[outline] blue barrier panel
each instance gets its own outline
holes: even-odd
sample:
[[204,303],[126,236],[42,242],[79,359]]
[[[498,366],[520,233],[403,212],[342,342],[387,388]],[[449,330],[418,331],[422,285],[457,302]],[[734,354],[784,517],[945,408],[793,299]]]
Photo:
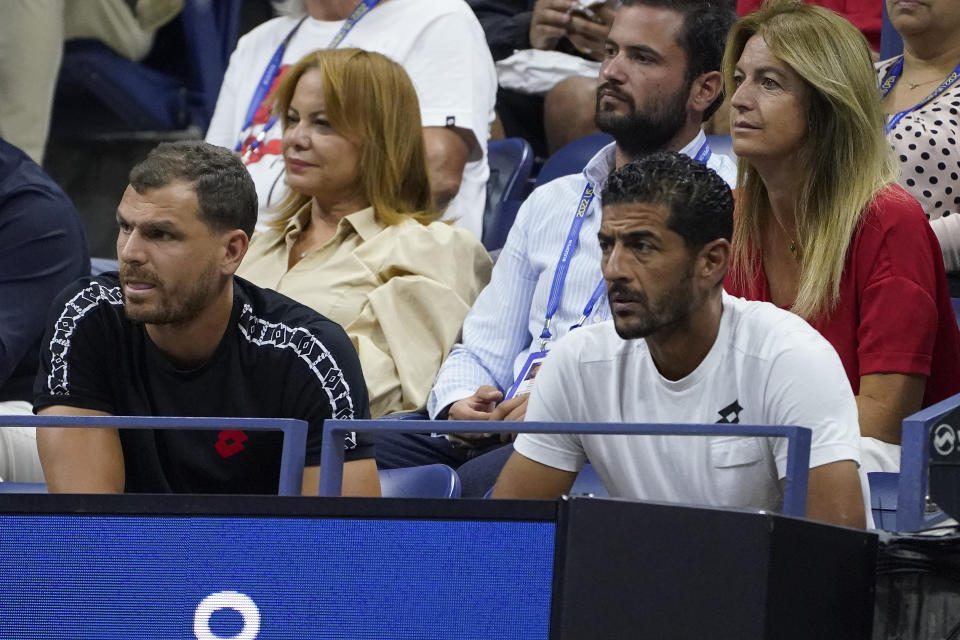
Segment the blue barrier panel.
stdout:
[[636,424],[614,423],[576,423],[457,421],[333,420],[324,422],[319,489],[320,496],[340,496],[342,484],[343,449],[335,444],[352,431],[368,432],[501,433],[511,433],[519,430],[525,433],[570,433],[651,435],[730,436],[785,437],[788,441],[788,452],[784,490],[783,514],[805,517],[811,433],[809,428],[794,426],[764,426],[733,424]]
[[928,528],[947,519],[947,515],[933,507],[928,513],[929,469],[929,454],[930,433],[941,417],[960,406],[960,393],[926,408],[904,419],[901,437],[901,462],[897,502],[896,530],[901,531],[915,531]]
[[[228,640],[284,640],[314,638],[346,638],[442,640],[461,638],[545,640],[549,637],[557,508],[529,509],[529,505],[442,501],[406,501],[257,497],[183,496],[5,496],[0,497],[0,637],[21,640],[68,638],[72,640],[164,639]],[[35,513],[48,504],[70,505],[79,512]],[[170,512],[137,513],[164,504]],[[216,509],[235,509],[235,515],[204,513]],[[99,511],[105,505],[126,505],[125,509]]]
[[244,430],[259,431],[281,431],[283,436],[278,495],[300,495],[302,488],[302,480],[305,456],[307,425],[305,421],[293,419],[215,417],[152,417],[130,416],[46,416],[13,415],[0,417],[0,428],[15,426],[74,428],[84,428],[99,427],[125,429]]

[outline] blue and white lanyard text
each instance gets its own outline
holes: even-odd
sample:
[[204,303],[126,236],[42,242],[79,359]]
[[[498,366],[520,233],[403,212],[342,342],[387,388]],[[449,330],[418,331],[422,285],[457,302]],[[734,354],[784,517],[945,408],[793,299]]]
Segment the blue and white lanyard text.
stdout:
[[[240,137],[235,148],[236,152],[241,152],[247,133],[253,129],[253,121],[260,106],[269,93],[274,81],[280,70],[286,49],[293,37],[307,18],[303,17],[293,28],[280,44],[264,70],[252,99],[248,107]],[[335,49],[366,14],[382,0],[362,0],[343,24],[328,45],[327,49]],[[265,139],[268,132],[278,121],[278,115],[272,115],[244,153],[244,159],[254,152]]]
[[[891,132],[905,116],[933,101],[951,87],[960,77],[960,64],[936,87],[933,92],[913,107],[899,112],[891,117],[886,126],[886,133]],[[897,62],[887,73],[880,86],[881,99],[886,98],[898,80],[902,72],[904,62],[902,57]]]
[[[593,185],[588,183],[583,192],[565,242],[552,282],[546,310],[544,326],[539,337],[540,349],[544,351],[549,340],[553,337],[550,329],[553,316],[558,310],[570,263],[577,246],[584,219],[595,196],[595,191]],[[606,291],[605,282],[602,278],[595,288],[576,323],[570,327],[570,331],[581,327],[591,315],[597,303]],[[705,164],[712,155],[712,150],[706,140],[693,159]]]
[[[539,339],[541,351],[545,350],[546,344],[552,337],[550,327],[552,319],[558,309],[570,263],[579,239],[579,233],[581,229],[587,212],[594,198],[595,194],[593,185],[588,183],[583,192],[565,242],[552,282],[546,310],[544,325]],[[596,301],[592,298],[598,297],[596,289],[591,299],[593,304],[587,303],[591,312]],[[590,315],[585,310],[585,316]]]

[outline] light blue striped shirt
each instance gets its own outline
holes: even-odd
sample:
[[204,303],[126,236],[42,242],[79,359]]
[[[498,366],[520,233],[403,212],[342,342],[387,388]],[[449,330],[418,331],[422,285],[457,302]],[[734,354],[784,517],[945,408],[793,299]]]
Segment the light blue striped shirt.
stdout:
[[[587,183],[593,184],[597,193],[587,212],[579,234],[579,243],[571,260],[559,307],[550,326],[554,341],[563,336],[580,317],[584,307],[601,279],[601,253],[596,237],[601,221],[600,192],[615,164],[615,144],[610,144],[598,152],[588,163],[582,173],[559,178],[534,191],[521,207],[494,268],[490,282],[479,295],[465,320],[460,343],[456,344],[442,366],[428,399],[427,408],[431,419],[452,403],[471,395],[482,385],[492,385],[503,391],[509,389],[530,353],[539,350],[538,338],[543,326],[553,276],[575,213]],[[714,152],[706,164],[731,185],[736,181],[736,165],[729,157]],[[587,324],[610,319],[609,304],[604,296],[596,305]],[[706,140],[702,130],[681,152],[693,158]]]

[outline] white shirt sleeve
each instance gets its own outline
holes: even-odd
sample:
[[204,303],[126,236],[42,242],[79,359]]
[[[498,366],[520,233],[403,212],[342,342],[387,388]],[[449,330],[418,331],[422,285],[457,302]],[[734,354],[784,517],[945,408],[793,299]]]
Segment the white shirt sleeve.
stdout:
[[[549,353],[536,377],[526,413],[525,422],[570,422],[587,421],[582,414],[587,405],[580,378],[578,341],[568,336],[559,341]],[[552,434],[525,434],[521,433],[514,443],[515,450],[529,459],[564,471],[579,472],[586,460],[584,449],[579,435],[574,433]]]
[[474,133],[475,142],[485,144],[495,102],[497,88],[494,64],[479,24],[469,11],[461,12],[448,12],[436,18],[422,32],[417,42],[406,57],[404,65],[416,88],[421,104],[422,126],[427,127],[456,126]]
[[942,252],[947,273],[954,273],[960,271],[960,216],[955,215],[948,217],[942,217],[930,220],[931,226],[939,242]]
[[461,341],[454,346],[449,356],[442,366],[428,398],[428,412],[432,418],[450,404],[471,395],[482,385],[492,385],[505,392],[513,382],[514,359],[530,346],[531,340],[528,324],[532,301],[539,275],[530,262],[528,254],[528,231],[524,222],[531,214],[536,198],[528,198],[521,207],[504,247],[493,269],[490,282],[480,293],[464,322]]
[[[826,340],[817,336],[794,333],[795,344],[781,352],[771,366],[766,385],[764,404],[767,424],[794,425],[812,429],[809,467],[812,468],[840,460],[852,460],[860,465],[859,423],[855,398],[839,357]],[[772,442],[779,478],[786,476],[787,442],[786,438],[772,438]]]

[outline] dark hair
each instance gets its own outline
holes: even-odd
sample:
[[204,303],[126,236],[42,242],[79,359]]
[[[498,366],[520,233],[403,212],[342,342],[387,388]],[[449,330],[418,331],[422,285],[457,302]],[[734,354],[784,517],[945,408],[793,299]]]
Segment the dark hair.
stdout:
[[[683,23],[677,41],[685,52],[687,60],[687,82],[707,72],[721,70],[723,56],[727,35],[737,19],[734,0],[622,0],[621,7],[644,6],[675,11],[683,16]],[[708,120],[723,103],[724,96],[723,91],[703,114],[703,121]]]
[[139,193],[152,189],[160,188],[176,182],[189,183],[196,194],[199,206],[199,219],[215,232],[240,229],[252,237],[258,214],[258,203],[256,189],[252,179],[238,156],[227,149],[196,140],[162,143],[152,150],[145,159],[132,168],[129,177],[130,185]]
[[682,237],[687,247],[695,251],[712,241],[721,238],[728,240],[732,238],[734,202],[730,188],[718,174],[702,163],[682,154],[671,151],[659,151],[624,165],[611,173],[601,195],[603,206],[632,203],[652,204],[666,206],[670,212],[666,222],[667,227]]

